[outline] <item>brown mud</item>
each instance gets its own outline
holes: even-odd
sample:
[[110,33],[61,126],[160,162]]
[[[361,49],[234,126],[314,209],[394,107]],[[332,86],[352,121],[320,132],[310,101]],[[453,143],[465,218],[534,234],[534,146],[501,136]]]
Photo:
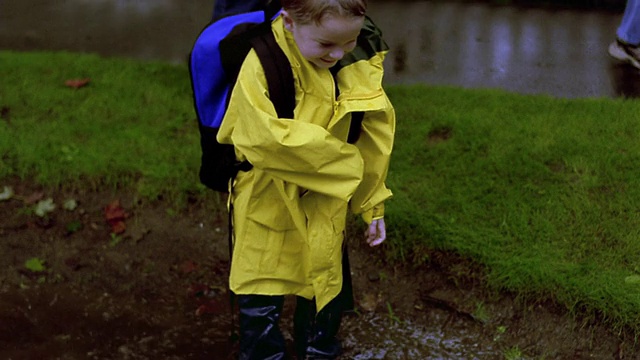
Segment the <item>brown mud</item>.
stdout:
[[[0,359],[233,359],[237,353],[237,345],[228,339],[233,327],[226,285],[228,270],[228,253],[225,217],[212,215],[211,207],[195,200],[180,212],[161,201],[151,203],[137,199],[128,191],[51,191],[15,181],[0,186],[12,186],[15,195],[0,203]],[[421,265],[391,264],[385,260],[382,250],[368,247],[355,235],[350,242],[350,254],[358,311],[346,316],[341,331],[346,359],[638,359],[640,355],[632,340],[619,333],[614,333],[597,320],[576,318],[550,301],[521,302],[512,294],[487,289],[481,267],[450,253],[432,251],[427,262]],[[52,198],[56,208],[40,218],[33,210],[39,201]],[[288,301],[281,326],[286,338],[291,342],[290,305]],[[110,233],[123,224],[127,229],[116,237]],[[77,207],[63,205],[70,199],[76,200]]]

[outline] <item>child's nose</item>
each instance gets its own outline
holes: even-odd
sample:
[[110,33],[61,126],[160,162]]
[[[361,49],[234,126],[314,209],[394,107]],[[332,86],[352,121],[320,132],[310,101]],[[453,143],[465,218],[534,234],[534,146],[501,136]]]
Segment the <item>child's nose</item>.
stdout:
[[339,60],[344,56],[345,52],[343,49],[339,48],[336,48],[332,50],[329,55],[332,59]]

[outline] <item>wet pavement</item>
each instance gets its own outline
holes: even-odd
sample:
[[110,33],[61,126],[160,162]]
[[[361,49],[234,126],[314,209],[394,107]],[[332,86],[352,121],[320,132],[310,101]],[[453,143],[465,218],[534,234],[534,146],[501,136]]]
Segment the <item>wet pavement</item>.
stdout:
[[[628,66],[618,64],[607,56],[607,46],[613,39],[622,12],[598,10],[575,10],[528,7],[500,6],[472,3],[420,1],[378,1],[370,1],[369,13],[382,29],[392,51],[386,64],[386,80],[388,84],[411,83],[443,84],[475,88],[500,88],[524,94],[548,94],[558,97],[640,97],[640,72]],[[123,56],[141,59],[159,59],[177,63],[185,61],[194,39],[210,18],[213,2],[204,0],[179,1],[174,0],[3,0],[0,4],[0,49],[31,50],[63,50],[93,52],[108,56]]]

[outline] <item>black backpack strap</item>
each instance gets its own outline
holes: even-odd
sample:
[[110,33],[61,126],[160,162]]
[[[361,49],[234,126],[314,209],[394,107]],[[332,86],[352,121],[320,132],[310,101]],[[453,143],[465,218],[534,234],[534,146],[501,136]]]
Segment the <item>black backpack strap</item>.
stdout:
[[265,10],[265,21],[268,22],[280,11],[282,7],[281,2],[280,0],[266,0]]
[[351,112],[351,121],[348,136],[347,142],[350,144],[355,144],[359,138],[361,133],[361,129],[362,123],[364,116],[364,111]]
[[[288,59],[277,43],[271,30],[270,21],[266,20],[265,22],[256,26],[245,32],[240,31],[246,27],[240,26],[234,29],[238,36],[251,39],[246,43],[254,49],[263,67],[268,87],[271,102],[273,103],[279,118],[293,118],[295,103],[295,89],[292,70]],[[221,51],[225,54],[222,64],[227,74],[231,74],[230,83],[235,84],[239,70],[243,58],[251,48],[237,49],[237,43],[244,43],[236,37],[229,36],[220,42]],[[252,169],[252,165],[247,161],[234,164],[233,178],[238,171],[248,171]]]
[[271,102],[273,103],[279,118],[285,118],[292,119],[294,114],[295,102],[295,88],[292,68],[288,59],[276,41],[272,31],[269,30],[263,34],[252,39],[251,43],[260,60],[264,70],[267,82]]

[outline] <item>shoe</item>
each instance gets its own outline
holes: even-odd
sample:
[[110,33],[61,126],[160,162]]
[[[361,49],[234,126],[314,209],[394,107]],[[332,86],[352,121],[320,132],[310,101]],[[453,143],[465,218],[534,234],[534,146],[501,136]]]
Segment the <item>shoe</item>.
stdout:
[[626,62],[639,69],[640,69],[640,46],[636,45],[635,46],[627,44],[623,42],[616,38],[616,41],[612,42],[608,48],[608,52],[610,56],[618,60]]

